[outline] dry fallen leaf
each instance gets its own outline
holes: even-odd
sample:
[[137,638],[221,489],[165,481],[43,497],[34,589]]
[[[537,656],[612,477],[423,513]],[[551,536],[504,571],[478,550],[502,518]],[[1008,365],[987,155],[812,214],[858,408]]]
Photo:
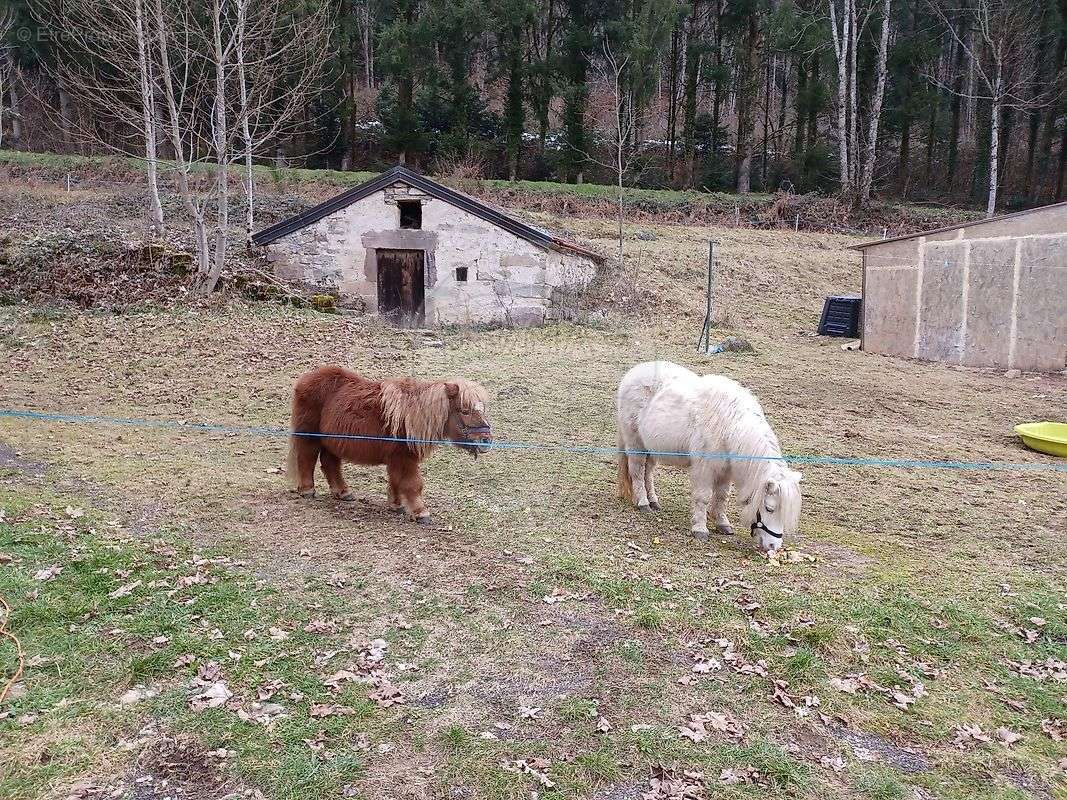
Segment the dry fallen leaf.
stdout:
[[108,597],[112,599],[117,599],[128,596],[143,583],[140,579],[135,581],[121,586],[109,593]]
[[69,517],[74,518],[79,518],[83,516],[85,512],[82,508],[78,507],[66,506],[65,512]]
[[849,694],[856,694],[858,690],[859,686],[856,680],[852,678],[844,678],[832,677],[829,681],[830,686],[836,690],[842,692]]
[[894,691],[891,696],[893,705],[903,710],[907,710],[909,706],[915,702],[915,698],[913,696],[900,691]]
[[1010,746],[1023,738],[1022,735],[1005,727],[1000,727],[996,729],[995,734],[998,741],[1006,747]]
[[1065,740],[1065,724],[1063,720],[1057,719],[1044,719],[1041,723],[1041,730],[1053,740],[1058,742]]
[[386,708],[396,705],[406,703],[406,699],[401,690],[388,680],[383,679],[376,689],[369,693],[368,697],[376,702],[379,707]]
[[64,568],[58,564],[54,564],[34,572],[33,579],[39,581],[50,581],[60,574]]
[[139,686],[135,686],[122,694],[119,698],[120,705],[131,705],[144,700],[153,698],[160,693],[157,689]]
[[699,674],[704,674],[716,671],[721,670],[722,666],[721,662],[717,659],[713,658],[701,658],[696,662],[692,668],[692,672]]
[[954,729],[955,735],[953,742],[958,746],[962,747],[967,744],[974,742],[983,742],[987,743],[991,741],[991,737],[983,732],[980,726],[976,724],[964,724],[957,725]]
[[728,768],[723,770],[720,775],[720,782],[727,785],[752,784],[758,783],[761,777],[759,772],[756,768],[749,766],[734,768]]
[[549,789],[554,788],[556,784],[547,776],[548,760],[543,758],[525,758],[514,760],[506,760],[501,762],[501,766],[505,771],[528,775],[533,778],[544,787]]
[[612,725],[605,717],[601,716],[598,721],[596,726],[596,730],[601,733],[609,733],[612,729]]
[[520,719],[537,719],[542,710],[541,708],[537,707],[521,706],[520,704],[519,711]]
[[190,706],[193,710],[198,711],[211,708],[217,708],[222,706],[233,696],[223,681],[217,681],[209,686],[203,691],[190,698]]
[[323,684],[333,692],[338,692],[343,684],[360,680],[361,676],[354,672],[342,668],[323,680]]
[[330,704],[316,704],[311,706],[309,713],[309,717],[314,718],[322,718],[332,716],[349,716],[356,713],[353,709],[349,707]]

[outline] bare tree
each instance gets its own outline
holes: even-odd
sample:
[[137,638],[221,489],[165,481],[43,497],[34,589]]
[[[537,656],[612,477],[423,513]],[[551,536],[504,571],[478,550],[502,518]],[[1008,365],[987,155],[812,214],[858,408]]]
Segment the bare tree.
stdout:
[[[150,191],[152,228],[162,230],[163,216],[158,189],[158,144],[161,137],[174,160],[166,167],[173,173],[182,202],[191,223],[197,258],[197,285],[204,293],[215,289],[225,265],[229,242],[230,167],[242,161],[248,210],[245,221],[249,237],[254,223],[254,158],[300,123],[310,94],[322,73],[326,57],[330,19],[329,0],[307,0],[297,6],[284,0],[115,0],[33,0],[36,14],[59,32],[56,78],[100,119],[111,119],[122,132],[142,138]],[[103,144],[124,150],[98,135]]]
[[[164,219],[158,184],[157,124],[155,86],[150,37],[143,0],[32,0],[32,11],[41,22],[50,26],[57,32],[52,45],[56,55],[51,70],[64,95],[68,95],[93,112],[97,119],[111,122],[120,132],[120,146],[100,134],[98,126],[78,130],[80,134],[106,147],[125,152],[130,138],[142,139],[149,195],[149,222],[154,234],[162,233]],[[62,113],[65,131],[73,124],[69,110],[65,107]]]
[[247,234],[250,238],[254,225],[254,157],[279,139],[293,133],[302,121],[308,98],[314,93],[327,59],[330,40],[330,4],[322,1],[306,3],[302,15],[294,16],[289,12],[290,4],[282,0],[239,0],[235,30],[235,60],[237,85],[236,122],[240,132],[247,204],[246,223]]
[[888,55],[891,14],[891,0],[881,2],[881,28],[876,61],[876,88],[867,110],[867,125],[866,140],[861,154],[860,131],[860,112],[858,96],[858,53],[860,41],[875,10],[875,2],[871,3],[861,10],[855,0],[828,0],[828,7],[833,50],[837,66],[837,111],[835,129],[838,142],[839,180],[842,194],[861,205],[869,201],[877,155],[878,133],[888,71]]
[[927,76],[939,88],[973,101],[980,100],[990,102],[989,173],[987,215],[992,216],[996,209],[999,179],[999,156],[1002,119],[1005,109],[1029,110],[1047,105],[1059,95],[1057,87],[1047,89],[1038,85],[1039,67],[1033,56],[1033,35],[1038,28],[1042,10],[1031,0],[955,0],[952,9],[945,9],[944,0],[930,0],[930,6],[958,45],[968,57],[974,78],[968,85],[946,85],[935,76]]
[[[249,232],[253,223],[254,184],[253,159],[273,142],[292,131],[301,118],[311,92],[322,72],[327,50],[330,13],[326,0],[303,3],[301,14],[290,13],[284,0],[212,0],[206,15],[200,0],[152,0],[152,21],[160,78],[159,87],[166,123],[163,127],[174,155],[174,168],[180,195],[193,224],[197,252],[198,282],[201,292],[213,292],[224,269],[229,243],[229,166],[243,160],[246,198],[249,206],[246,222]],[[204,187],[198,187],[196,178],[205,167],[213,178]]]
[[13,48],[5,43],[8,36],[14,28],[16,20],[14,10],[6,6],[0,13],[0,148],[3,144],[4,128],[4,115],[3,100],[8,89],[8,85],[14,76],[15,68]]
[[608,165],[615,175],[617,190],[617,217],[618,259],[620,267],[623,262],[623,231],[625,208],[624,182],[633,152],[634,137],[638,126],[637,114],[634,104],[630,102],[624,88],[625,75],[630,59],[629,55],[619,59],[613,51],[608,38],[604,37],[602,46],[603,64],[599,71],[611,88],[612,108],[612,125],[610,141],[612,156],[612,162]]

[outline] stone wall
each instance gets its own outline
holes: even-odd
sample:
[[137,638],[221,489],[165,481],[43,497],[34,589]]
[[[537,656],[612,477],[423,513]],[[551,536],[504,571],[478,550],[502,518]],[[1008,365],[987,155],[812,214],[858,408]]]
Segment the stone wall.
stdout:
[[864,249],[863,347],[866,351],[967,365],[1049,371],[1067,369],[1067,314],[1064,310],[1067,293],[1067,205],[1062,204],[928,235],[871,245]]
[[[417,192],[411,195],[403,184],[396,184],[367,197],[319,221],[264,246],[266,258],[277,277],[337,293],[342,304],[360,306],[370,313],[377,313],[377,248],[419,249],[425,252],[425,321],[427,325],[500,324],[531,326],[566,315],[570,298],[593,278],[597,267],[592,259],[562,251],[546,250],[461,209]],[[421,230],[400,229],[397,199],[418,199],[423,202]],[[466,268],[466,281],[459,280],[460,268]]]

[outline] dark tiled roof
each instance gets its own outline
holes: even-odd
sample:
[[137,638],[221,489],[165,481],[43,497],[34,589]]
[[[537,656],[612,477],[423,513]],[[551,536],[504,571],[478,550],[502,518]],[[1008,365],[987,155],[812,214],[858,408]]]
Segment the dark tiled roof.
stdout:
[[448,204],[457,207],[540,247],[580,255],[599,262],[604,259],[600,254],[525,224],[481,202],[453,190],[402,166],[397,166],[368,181],[293,217],[279,222],[254,234],[251,240],[257,245],[265,245],[314,223],[356,202],[397,182],[402,182]]

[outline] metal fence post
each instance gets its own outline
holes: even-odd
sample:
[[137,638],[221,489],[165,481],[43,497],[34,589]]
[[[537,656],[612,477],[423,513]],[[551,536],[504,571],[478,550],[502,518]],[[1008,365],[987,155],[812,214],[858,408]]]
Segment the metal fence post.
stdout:
[[714,282],[714,240],[709,240],[709,245],[707,279],[706,308],[706,314],[698,343],[698,352],[706,352],[710,346],[710,330],[712,323]]

